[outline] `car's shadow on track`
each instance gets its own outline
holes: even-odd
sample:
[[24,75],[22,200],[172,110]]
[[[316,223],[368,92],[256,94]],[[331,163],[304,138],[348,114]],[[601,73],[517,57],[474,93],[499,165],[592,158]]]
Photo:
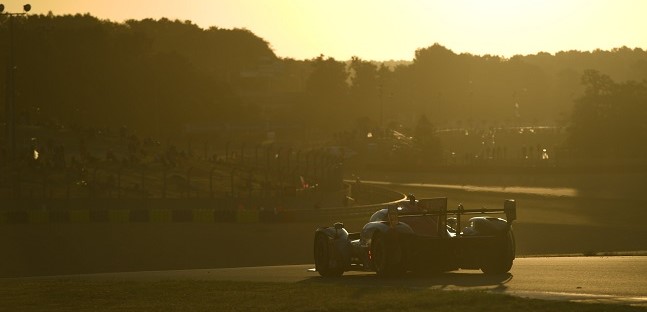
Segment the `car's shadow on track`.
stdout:
[[334,278],[314,276],[302,281],[301,283],[341,284],[348,285],[385,286],[420,287],[443,289],[449,287],[484,289],[503,291],[507,289],[506,283],[512,280],[513,275],[509,273],[494,275],[464,272],[451,272],[435,274],[425,274],[411,273],[397,277],[382,277],[378,276],[374,273],[365,272],[357,272],[347,273],[343,276]]

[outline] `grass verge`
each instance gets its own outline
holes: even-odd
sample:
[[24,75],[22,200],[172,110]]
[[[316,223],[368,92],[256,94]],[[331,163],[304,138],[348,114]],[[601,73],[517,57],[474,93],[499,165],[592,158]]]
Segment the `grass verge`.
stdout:
[[499,312],[510,311],[646,311],[641,308],[627,306],[534,300],[477,291],[448,291],[401,287],[354,286],[335,283],[304,282],[300,283],[264,283],[209,281],[164,281],[146,282],[67,280],[44,280],[6,279],[0,281],[0,311],[209,311],[393,311],[495,311]]

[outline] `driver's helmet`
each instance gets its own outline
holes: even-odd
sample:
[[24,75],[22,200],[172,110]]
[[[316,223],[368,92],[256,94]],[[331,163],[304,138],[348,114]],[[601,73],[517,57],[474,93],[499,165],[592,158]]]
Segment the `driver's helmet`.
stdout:
[[417,213],[419,209],[419,208],[417,204],[418,202],[413,194],[408,194],[406,197],[406,201],[402,203],[398,209],[400,211],[405,214],[410,213]]
[[409,202],[412,205],[410,206],[415,206],[417,202],[416,197],[412,194],[411,193],[407,195],[407,198]]
[[413,194],[409,194],[408,196],[407,194],[407,200],[406,204],[403,205],[403,209],[407,212],[412,213],[416,212],[418,209],[418,202]]

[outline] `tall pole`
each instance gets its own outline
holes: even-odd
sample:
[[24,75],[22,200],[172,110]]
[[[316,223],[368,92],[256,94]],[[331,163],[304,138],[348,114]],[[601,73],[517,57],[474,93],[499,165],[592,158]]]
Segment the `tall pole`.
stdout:
[[383,85],[381,84],[379,84],[378,89],[378,93],[380,104],[380,136],[383,136],[383,118],[384,112],[383,93]]
[[15,73],[16,69],[15,60],[15,49],[14,18],[15,16],[24,15],[31,10],[31,5],[27,4],[23,6],[24,13],[4,13],[4,5],[0,3],[0,15],[8,15],[9,29],[9,52],[7,70],[6,97],[6,131],[8,150],[9,148],[8,154],[9,162],[13,163],[16,159],[16,114],[15,91]]
[[6,129],[9,161],[12,162],[15,160],[16,140],[16,135],[15,126],[16,122],[15,117],[15,80],[14,36],[14,17],[12,14],[8,14],[9,20],[9,56],[7,68],[6,101]]

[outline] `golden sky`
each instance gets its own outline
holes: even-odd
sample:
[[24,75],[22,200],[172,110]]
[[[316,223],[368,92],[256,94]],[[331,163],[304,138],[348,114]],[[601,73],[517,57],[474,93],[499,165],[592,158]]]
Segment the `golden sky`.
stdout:
[[647,1],[643,0],[381,0],[185,0],[178,1],[152,0],[0,0],[9,12],[20,12],[24,3],[32,4],[32,14],[45,14],[50,11],[56,14],[88,13],[99,18],[120,22],[129,19],[156,18],[166,17],[171,19],[190,20],[201,27],[247,28],[270,43],[277,56],[308,60],[321,54],[343,60],[355,56],[369,60],[412,60],[416,49],[439,43],[457,53],[488,54],[510,57],[516,54],[534,54],[542,51],[552,53],[565,50],[606,50],[623,46],[647,49]]

